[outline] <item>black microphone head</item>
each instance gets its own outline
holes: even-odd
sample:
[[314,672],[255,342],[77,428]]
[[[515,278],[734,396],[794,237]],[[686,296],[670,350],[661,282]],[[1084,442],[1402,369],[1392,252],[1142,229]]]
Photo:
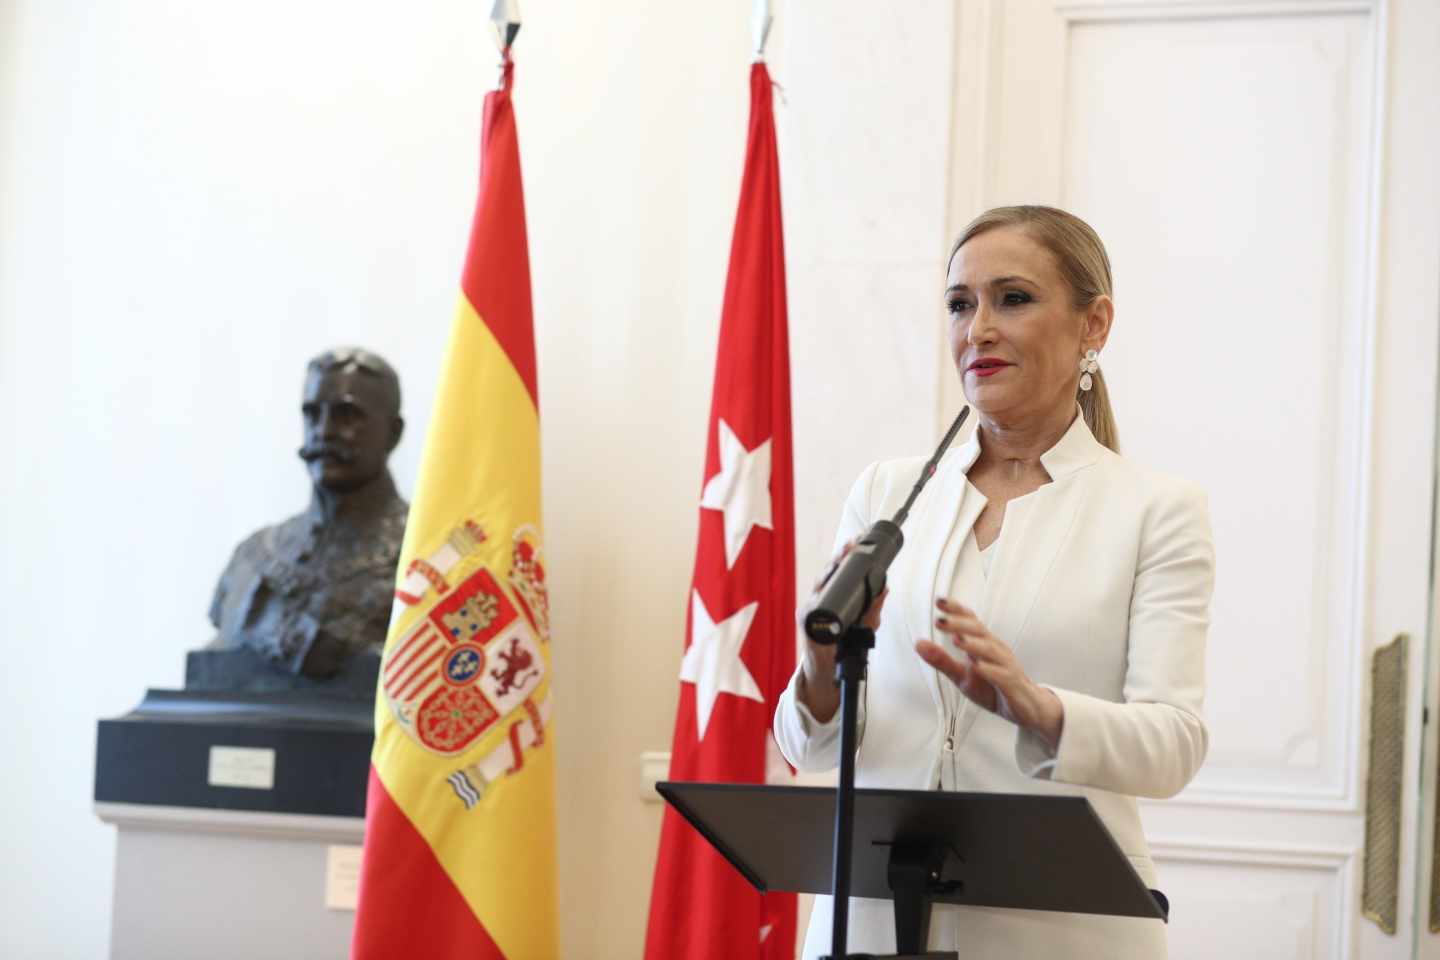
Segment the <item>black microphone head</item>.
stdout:
[[821,584],[817,604],[803,617],[803,628],[810,641],[822,644],[834,644],[856,623],[884,588],[886,571],[903,545],[904,539],[901,527],[920,492],[935,472],[939,461],[968,415],[971,408],[965,406],[956,418],[930,460],[926,463],[909,495],[892,520],[877,520]]
[[845,632],[862,618],[865,611],[884,588],[886,571],[902,546],[904,538],[900,528],[887,519],[875,523],[855,545],[821,586],[818,602],[804,617],[803,625],[807,637],[816,643],[831,644],[838,642]]

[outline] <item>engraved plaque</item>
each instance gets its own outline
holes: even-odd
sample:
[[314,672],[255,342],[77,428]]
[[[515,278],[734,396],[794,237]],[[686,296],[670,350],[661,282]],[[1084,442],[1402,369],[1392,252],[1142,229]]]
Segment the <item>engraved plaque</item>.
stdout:
[[210,750],[207,780],[210,786],[270,790],[274,788],[275,753],[274,749],[225,746],[212,746]]

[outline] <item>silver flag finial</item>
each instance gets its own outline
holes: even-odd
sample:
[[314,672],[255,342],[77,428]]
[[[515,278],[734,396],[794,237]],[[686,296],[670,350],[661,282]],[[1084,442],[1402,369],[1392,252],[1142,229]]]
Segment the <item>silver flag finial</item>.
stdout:
[[521,21],[518,0],[494,0],[490,18],[494,28],[497,46],[502,53],[512,45],[520,29]]
[[754,0],[751,21],[752,36],[754,43],[754,50],[756,61],[764,60],[765,48],[773,21],[770,0]]

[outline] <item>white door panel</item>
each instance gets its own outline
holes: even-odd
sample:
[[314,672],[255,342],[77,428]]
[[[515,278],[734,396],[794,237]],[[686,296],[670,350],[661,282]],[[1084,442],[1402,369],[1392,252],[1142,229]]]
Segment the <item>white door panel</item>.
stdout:
[[[1227,847],[1213,841],[1190,844],[1158,844],[1155,852],[1171,890],[1185,890],[1183,907],[1174,913],[1170,931],[1170,960],[1213,960],[1217,958],[1270,958],[1284,960],[1342,956],[1352,931],[1352,918],[1344,908],[1351,896],[1355,880],[1355,859],[1350,850],[1317,848]],[[1242,886],[1246,894],[1237,897],[1237,886]]]
[[1061,204],[1089,221],[1106,240],[1115,266],[1119,314],[1103,360],[1127,450],[1149,464],[1200,481],[1212,498],[1218,565],[1209,668],[1216,681],[1207,703],[1213,748],[1193,791],[1243,800],[1347,805],[1358,707],[1352,683],[1365,585],[1356,576],[1364,529],[1364,426],[1360,413],[1367,393],[1366,220],[1371,101],[1363,94],[1372,77],[1364,17],[1089,23],[1072,29],[1068,60]]
[[[1205,770],[1179,799],[1143,806],[1163,885],[1173,902],[1172,957],[1440,958],[1417,898],[1428,896],[1420,788],[1421,714],[1428,649],[1440,300],[1440,136],[1432,118],[1440,86],[1440,7],[1431,0],[1107,0],[969,0],[958,15],[951,207],[954,230],[985,207],[1012,202],[1056,203],[1087,219],[1107,242],[1116,278],[1117,324],[1102,358],[1127,456],[1203,483],[1209,493],[1219,561],[1209,661],[1211,750]],[[1390,935],[1362,916],[1370,655],[1402,631],[1410,636],[1397,933]],[[1435,776],[1432,744],[1426,806],[1433,817]],[[959,404],[959,384],[951,384],[941,409]]]

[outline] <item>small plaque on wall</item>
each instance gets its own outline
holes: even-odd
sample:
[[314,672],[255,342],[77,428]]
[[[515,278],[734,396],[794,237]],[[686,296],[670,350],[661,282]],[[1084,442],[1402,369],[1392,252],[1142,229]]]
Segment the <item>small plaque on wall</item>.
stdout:
[[357,909],[359,880],[362,855],[362,847],[357,845],[330,845],[327,849],[325,900],[326,907],[333,910],[353,910]]
[[270,790],[274,787],[275,753],[274,749],[224,746],[210,746],[207,782],[210,786]]

